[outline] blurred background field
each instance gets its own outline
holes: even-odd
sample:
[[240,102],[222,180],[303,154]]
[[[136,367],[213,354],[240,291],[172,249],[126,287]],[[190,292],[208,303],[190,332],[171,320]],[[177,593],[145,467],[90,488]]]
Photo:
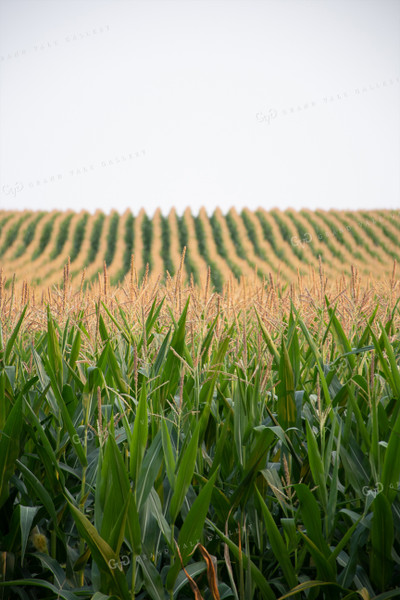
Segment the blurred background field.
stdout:
[[133,268],[136,283],[146,278],[155,283],[158,279],[162,283],[174,276],[185,251],[182,280],[205,286],[208,270],[211,266],[211,287],[220,293],[229,282],[256,278],[260,281],[274,279],[281,285],[290,284],[318,269],[321,262],[329,281],[351,275],[353,265],[364,280],[382,280],[391,276],[394,262],[400,255],[400,212],[386,210],[364,211],[259,210],[254,211],[230,209],[225,215],[218,207],[210,216],[203,208],[196,215],[188,208],[179,216],[173,208],[166,216],[158,209],[151,218],[142,209],[137,214],[127,211],[122,215],[115,211],[108,214],[99,211],[95,213],[66,211],[0,211],[0,266],[6,288],[10,287],[14,274],[17,282],[35,286],[38,291],[55,285],[63,286],[63,267],[68,260],[68,280],[73,286],[93,285],[106,264],[110,286],[123,284]]

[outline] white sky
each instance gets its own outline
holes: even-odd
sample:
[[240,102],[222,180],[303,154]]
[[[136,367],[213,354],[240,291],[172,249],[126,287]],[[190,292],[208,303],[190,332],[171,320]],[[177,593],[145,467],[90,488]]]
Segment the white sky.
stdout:
[[226,212],[230,206],[256,208],[400,208],[400,0],[102,0],[0,0],[0,209],[131,209],[136,213],[143,206],[150,215],[159,205],[165,214],[174,205],[180,214],[188,205],[196,212],[203,204],[210,213],[218,205]]

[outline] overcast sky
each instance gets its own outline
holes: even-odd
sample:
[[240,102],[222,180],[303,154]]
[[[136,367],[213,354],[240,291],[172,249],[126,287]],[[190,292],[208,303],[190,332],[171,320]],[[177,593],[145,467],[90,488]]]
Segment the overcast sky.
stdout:
[[132,209],[135,213],[143,206],[150,215],[160,206],[165,214],[174,205],[180,214],[188,205],[196,212],[203,204],[209,212],[219,205],[225,212],[230,206],[256,208],[400,208],[400,0],[0,0],[0,209]]

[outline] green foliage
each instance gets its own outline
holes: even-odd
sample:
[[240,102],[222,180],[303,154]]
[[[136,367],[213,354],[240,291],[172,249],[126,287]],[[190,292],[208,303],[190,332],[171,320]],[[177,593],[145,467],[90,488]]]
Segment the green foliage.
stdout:
[[305,261],[304,253],[299,247],[292,243],[292,235],[290,231],[288,226],[275,210],[270,211],[270,213],[275,220],[279,228],[281,234],[285,242],[292,246],[291,247],[293,252],[301,261]]
[[[388,227],[386,227],[385,223],[380,220],[375,221],[373,218],[372,222],[376,224],[378,228],[380,228],[386,238],[387,238],[396,246],[400,246],[400,242],[399,237],[394,234]],[[363,212],[360,213],[366,220],[371,220],[370,214]],[[387,245],[381,241],[381,244],[384,248]],[[395,256],[392,252],[391,256],[394,258]]]
[[0,236],[2,232],[2,230],[6,224],[12,217],[14,215],[10,214],[0,220]]
[[17,238],[20,228],[24,221],[28,218],[29,214],[25,214],[21,217],[11,226],[6,235],[4,242],[0,248],[0,258],[13,244]]
[[260,222],[265,240],[270,244],[278,258],[283,261],[286,260],[286,255],[283,249],[278,245],[274,236],[272,228],[270,224],[267,220],[262,212],[259,210],[255,212],[255,213],[258,218]]
[[55,219],[58,217],[59,213],[55,213],[44,226],[41,233],[38,246],[33,254],[32,259],[34,260],[40,256],[41,256],[48,244],[53,230],[54,224]]
[[134,238],[135,232],[134,230],[135,218],[131,212],[126,220],[125,229],[125,233],[124,237],[125,247],[123,262],[123,276],[129,271],[131,262],[131,257],[133,253],[134,249]]
[[[196,582],[203,597],[213,600],[213,580],[221,597],[258,600],[295,597],[306,591],[309,599],[336,600],[369,594],[369,598],[394,598],[398,594],[400,538],[400,409],[399,338],[387,335],[393,321],[378,323],[355,320],[345,329],[328,300],[317,327],[306,325],[295,307],[280,327],[250,310],[230,325],[222,315],[204,317],[194,335],[188,335],[188,301],[178,321],[161,316],[162,303],[155,302],[142,314],[97,305],[99,339],[94,344],[81,314],[58,324],[48,308],[46,329],[30,329],[26,307],[14,324],[0,318],[0,442],[0,547],[2,562],[0,585],[4,600],[20,597],[59,597],[68,600],[152,598],[186,600],[190,593],[182,563]],[[207,553],[218,561],[205,564]]]
[[[372,221],[366,213],[364,213],[364,221],[360,221],[359,217],[359,213],[346,212],[346,216],[354,222],[358,223],[372,241],[375,246],[382,248],[383,251],[394,260],[398,260],[399,256],[388,248],[382,241],[382,240],[376,233],[368,223],[368,221]],[[383,232],[387,235],[388,231],[386,227],[382,224],[381,228]],[[393,234],[389,233],[388,238],[393,240]],[[396,246],[398,243],[396,241]]]
[[82,217],[77,224],[74,232],[72,245],[72,249],[70,257],[70,261],[73,262],[79,255],[84,238],[88,217],[88,213],[85,213]]
[[[378,214],[381,219],[381,220],[386,221],[386,222],[391,224],[394,228],[400,231],[400,226],[399,213],[394,211],[389,212],[383,211],[379,211]],[[0,234],[1,232],[1,221],[0,223]]]
[[323,230],[316,221],[312,218],[308,212],[304,211],[299,211],[310,224],[313,229],[319,240],[326,244],[331,253],[338,259],[344,263],[346,262],[342,254],[335,244],[331,242],[332,234],[327,230]]
[[105,213],[100,213],[97,217],[93,225],[90,240],[90,246],[87,259],[87,263],[90,265],[94,262],[97,256],[99,250],[101,237],[102,232],[105,218]]
[[339,244],[343,245],[350,253],[354,255],[354,257],[361,261],[365,262],[365,257],[358,251],[353,249],[343,236],[344,229],[334,226],[330,218],[320,211],[316,211],[315,214],[327,225],[334,237],[338,240]]
[[34,238],[35,232],[38,224],[45,214],[44,212],[40,212],[27,226],[24,231],[22,237],[22,242],[15,253],[14,258],[18,258],[24,254],[26,250],[26,248],[30,245]]
[[134,249],[134,239],[135,233],[134,228],[135,222],[135,218],[132,213],[129,213],[125,222],[124,241],[125,247],[123,257],[123,266],[119,271],[113,279],[112,277],[111,283],[114,285],[123,280],[126,274],[130,271],[131,259]]
[[254,248],[255,254],[263,260],[268,262],[268,259],[263,249],[260,245],[257,234],[254,224],[249,216],[243,209],[241,212],[241,217],[243,221],[246,230],[249,238]]
[[144,213],[141,230],[142,234],[142,238],[143,248],[142,252],[143,266],[141,277],[143,277],[146,269],[146,265],[149,264],[149,271],[152,267],[151,248],[153,236],[153,229],[152,220]]
[[107,236],[107,249],[104,258],[104,260],[107,266],[110,266],[114,258],[116,248],[117,238],[117,234],[120,217],[118,213],[114,212],[110,220],[109,230]]
[[[244,209],[238,219],[231,210],[224,218],[237,256],[246,261],[252,269],[256,269],[255,263],[245,254],[248,246],[244,244],[239,231],[245,232],[246,244],[250,241],[255,255],[266,264],[264,268],[258,264],[257,272],[261,280],[266,272],[280,273],[280,268],[272,253],[288,267],[283,271],[284,286],[288,286],[288,269],[294,274],[297,270],[298,262],[289,259],[294,254],[301,262],[316,265],[320,255],[325,265],[341,274],[351,274],[341,248],[360,262],[362,275],[369,274],[373,265],[368,262],[371,257],[382,264],[384,273],[390,276],[384,257],[398,261],[400,242],[396,233],[400,228],[400,219],[387,211],[355,211],[351,212],[331,211],[333,213],[301,211],[303,219],[299,219],[296,211],[288,210],[282,215],[276,210],[270,211],[269,216],[262,210],[255,211],[253,215]],[[23,256],[29,246],[35,241],[34,260],[43,254],[49,243],[57,215],[51,215],[38,236],[37,225],[44,217],[49,218],[44,211],[34,215],[28,212],[16,217],[16,212],[0,217],[0,259],[11,245],[14,253],[10,254],[5,268],[12,273],[14,260]],[[71,233],[72,214],[65,215],[60,222],[51,253],[46,255],[52,261],[61,255],[70,236],[72,245],[71,260],[75,260],[81,251],[85,236],[90,234],[90,242],[85,266],[101,262],[98,255],[106,218],[102,212],[92,220],[88,215],[81,217],[73,233]],[[198,217],[194,217],[196,236],[200,254],[212,268],[211,272],[213,287],[219,292],[230,276],[229,271],[239,280],[243,271],[228,252],[218,214],[214,213],[209,219],[213,238],[219,255],[226,262],[227,270],[221,269],[210,253],[203,226]],[[129,270],[135,241],[135,217],[130,213],[124,220],[124,230],[119,232],[120,216],[114,211],[110,217],[107,235],[107,247],[103,258],[109,266],[115,259],[117,243],[124,244],[123,256],[111,279],[111,285],[121,282]],[[199,284],[200,276],[193,260],[185,217],[176,216],[180,253],[186,246],[185,267],[187,278],[193,277],[195,283]],[[167,270],[172,277],[179,266],[172,263],[169,218],[161,216],[161,251],[165,269],[164,278]],[[139,277],[143,276],[148,262],[151,269],[151,253],[154,240],[153,221],[145,214],[140,234],[143,240],[142,257],[144,264]],[[30,279],[34,283],[43,285],[56,273],[57,267],[55,263],[45,274],[42,281],[38,275]],[[79,270],[76,266],[69,275],[73,281],[78,275]],[[13,223],[5,235],[1,232],[11,218]],[[263,235],[257,233],[255,216],[259,221]],[[87,284],[97,278],[97,273],[91,273]],[[12,284],[8,277],[4,285],[6,289]],[[22,266],[20,262],[15,265],[17,274]],[[87,224],[90,222],[91,228],[87,235]],[[306,271],[300,267],[300,274],[305,275]],[[275,240],[276,227],[280,232]],[[24,219],[30,220],[23,228]],[[317,238],[322,244],[317,245]]]
[[[311,234],[303,224],[303,223],[298,220],[295,215],[292,211],[286,211],[286,215],[291,219],[295,226],[299,235],[299,243],[307,243],[314,257],[318,259],[319,257],[324,258],[324,253],[321,251],[316,249],[313,243]],[[330,261],[326,261],[327,264],[331,265]]]
[[230,258],[226,249],[223,238],[222,229],[215,212],[209,218],[209,220],[213,235],[213,237],[218,253],[226,262],[236,279],[240,279],[242,272],[238,265],[233,262]]
[[382,262],[381,258],[367,242],[367,238],[360,236],[356,229],[350,224],[348,220],[343,217],[343,213],[336,213],[336,217],[346,228],[346,229],[353,238],[358,247],[363,248],[363,250],[371,256],[376,259],[380,262]]
[[211,269],[211,280],[217,292],[221,292],[223,287],[223,280],[222,275],[215,262],[211,258],[208,251],[207,242],[205,235],[204,227],[201,218],[199,214],[197,217],[193,217],[195,229],[199,252],[206,262]]
[[188,231],[184,215],[180,216],[176,215],[177,222],[178,232],[180,247],[181,254],[186,246],[185,265],[188,277],[193,276],[194,283],[199,283],[199,275],[196,268],[194,266],[191,259],[189,247],[189,240]]
[[50,257],[52,260],[59,256],[61,253],[68,238],[69,229],[71,220],[74,213],[71,213],[61,222],[55,244],[55,247]]
[[173,277],[175,273],[175,268],[172,261],[171,257],[170,248],[170,230],[168,218],[162,215],[161,216],[161,232],[162,250],[162,254],[164,265],[165,270],[169,272],[170,276]]
[[239,257],[245,260],[247,259],[245,251],[241,242],[240,237],[237,226],[231,212],[228,212],[225,217],[226,221],[230,234],[232,240],[235,247],[236,252]]

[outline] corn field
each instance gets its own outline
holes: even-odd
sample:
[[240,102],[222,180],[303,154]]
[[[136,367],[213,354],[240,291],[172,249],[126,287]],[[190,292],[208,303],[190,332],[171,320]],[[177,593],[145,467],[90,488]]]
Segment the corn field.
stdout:
[[255,270],[260,281],[271,276],[287,283],[296,278],[298,272],[305,276],[321,260],[328,278],[336,278],[343,273],[351,277],[351,265],[356,266],[361,276],[383,279],[390,277],[393,261],[400,258],[400,213],[396,211],[359,211],[259,210],[252,212],[246,208],[239,213],[233,208],[224,216],[218,207],[210,217],[203,208],[196,217],[188,208],[181,217],[173,210],[165,217],[158,209],[151,219],[142,209],[136,216],[128,210],[122,215],[116,212],[107,215],[99,211],[94,214],[68,212],[14,212],[0,211],[0,266],[7,277],[6,285],[10,286],[14,273],[19,281],[45,289],[61,283],[62,269],[69,255],[71,265],[70,278],[77,286],[85,268],[85,285],[93,284],[106,262],[111,285],[123,284],[130,270],[131,256],[135,256],[135,266],[140,280],[148,270],[148,275],[155,282],[159,275],[163,283],[168,276],[173,277],[179,265],[182,252],[186,248],[184,277],[189,281],[192,277],[195,284],[204,286],[208,266],[211,267],[212,285],[219,293],[232,276],[237,280],[252,277]]
[[[130,215],[63,216],[62,237],[40,253],[59,253],[53,260],[69,257],[58,276],[62,284],[42,288],[0,275],[0,595],[1,599],[183,600],[253,600],[296,598],[332,600],[359,598],[383,600],[400,596],[400,464],[399,281],[395,266],[382,262],[381,278],[371,278],[352,265],[334,278],[323,262],[287,283],[281,272],[259,279],[255,248],[252,254],[241,230],[256,220],[253,215],[223,223],[219,215],[191,222],[186,212],[180,234],[162,235],[173,222],[158,214],[159,223]],[[90,285],[73,273],[81,255],[88,256],[92,248],[88,229],[109,231],[116,231],[129,221],[131,234],[125,237],[125,250],[97,234],[94,254],[109,252],[111,275],[106,260]],[[211,258],[224,274],[221,290],[216,287],[211,264],[200,287],[188,273],[187,264],[197,265],[201,258],[206,265]],[[157,271],[169,239],[171,264],[177,269],[153,281],[150,269]],[[234,224],[244,255],[234,254],[225,230]],[[249,265],[251,276],[238,278],[228,264]],[[58,216],[36,215],[37,224],[56,223]],[[377,262],[393,247],[374,246]],[[211,244],[212,239],[224,240],[225,258]],[[39,248],[42,234],[36,231],[27,247]],[[71,238],[82,248],[75,255],[65,246]],[[176,243],[188,241],[189,264]],[[216,222],[224,229],[221,238],[211,238]],[[274,237],[278,253],[290,250]],[[192,236],[206,240],[193,250]],[[122,284],[112,285],[117,273],[124,273]],[[291,217],[279,213],[286,226]],[[146,259],[134,263],[132,253]],[[147,239],[138,242],[141,227]],[[259,251],[266,247],[258,234]],[[371,227],[378,237],[379,224]]]

